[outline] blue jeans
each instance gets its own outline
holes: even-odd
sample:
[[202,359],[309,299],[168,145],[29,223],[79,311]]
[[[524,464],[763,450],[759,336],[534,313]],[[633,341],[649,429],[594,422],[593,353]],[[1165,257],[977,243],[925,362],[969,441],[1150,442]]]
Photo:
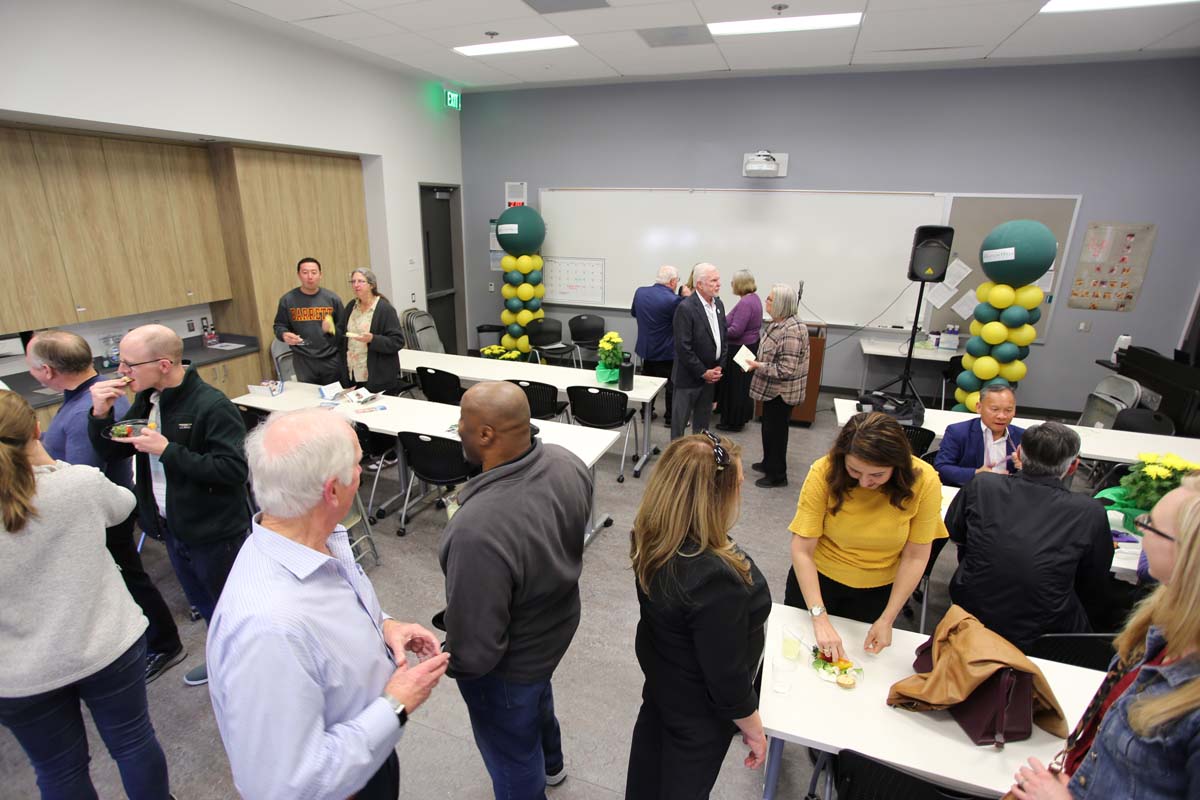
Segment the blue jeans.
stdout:
[[458,686],[469,711],[474,737],[492,780],[496,800],[545,800],[546,774],[556,774],[563,769],[560,728],[554,713],[552,686],[549,679],[530,684],[510,682],[493,673],[476,679],[458,679]]
[[190,605],[196,608],[206,622],[210,622],[221,592],[242,544],[246,538],[245,534],[202,543],[185,543],[178,539],[164,519],[159,518],[159,528],[163,533],[169,559]]
[[103,741],[119,769],[125,792],[131,800],[166,800],[169,796],[168,770],[164,753],[157,741],[148,712],[145,679],[146,641],[144,635],[112,664],[73,684],[38,695],[19,698],[0,698],[0,722],[12,731],[33,765],[43,800],[95,800],[98,796],[89,776],[89,751],[80,702],[86,703]]

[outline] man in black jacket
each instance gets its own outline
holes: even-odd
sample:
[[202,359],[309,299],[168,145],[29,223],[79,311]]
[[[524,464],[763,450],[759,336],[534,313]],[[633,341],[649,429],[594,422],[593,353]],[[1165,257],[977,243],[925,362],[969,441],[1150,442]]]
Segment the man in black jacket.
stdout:
[[721,365],[725,357],[727,332],[724,307],[719,297],[720,277],[717,267],[708,263],[700,263],[693,270],[694,293],[678,304],[674,314],[673,329],[675,356],[672,378],[673,388],[671,439],[682,437],[690,417],[692,424],[692,432],[697,433],[709,427],[716,384],[721,380]]
[[[147,325],[132,330],[120,343],[119,379],[97,382],[91,386],[92,406],[87,433],[98,453],[112,459],[136,454],[137,467],[135,491],[142,530],[165,541],[171,563],[190,603],[208,622],[251,522],[246,491],[248,471],[243,449],[245,429],[237,409],[223,393],[205,383],[195,371],[182,366],[183,343],[177,334],[162,325]],[[155,427],[145,427],[138,436],[106,438],[104,434],[114,423],[113,405],[128,387],[138,394],[124,419],[148,419]],[[207,669],[203,663],[186,674],[185,683],[198,686],[207,682]]]
[[1071,492],[1062,483],[1079,465],[1080,436],[1062,424],[1050,421],[1025,430],[1020,447],[1022,470],[1014,475],[979,473],[955,497],[945,519],[952,540],[958,545],[959,566],[950,583],[951,599],[1022,650],[1027,650],[1036,638],[1047,633],[1090,632],[1089,616],[1102,616],[1108,603],[1106,596],[1113,551],[1110,527],[1102,504],[1086,495]]

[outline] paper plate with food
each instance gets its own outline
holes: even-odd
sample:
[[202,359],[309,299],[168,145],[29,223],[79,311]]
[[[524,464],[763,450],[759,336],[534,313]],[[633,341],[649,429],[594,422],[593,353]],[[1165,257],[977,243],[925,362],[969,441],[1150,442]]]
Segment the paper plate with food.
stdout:
[[141,434],[144,429],[148,429],[153,430],[157,428],[156,424],[147,419],[125,419],[110,426],[101,433],[102,436],[109,439],[115,439],[135,437]]
[[863,668],[857,665],[851,659],[843,659],[835,660],[824,655],[820,648],[813,646],[811,665],[821,679],[847,689],[855,688],[863,679],[865,674]]

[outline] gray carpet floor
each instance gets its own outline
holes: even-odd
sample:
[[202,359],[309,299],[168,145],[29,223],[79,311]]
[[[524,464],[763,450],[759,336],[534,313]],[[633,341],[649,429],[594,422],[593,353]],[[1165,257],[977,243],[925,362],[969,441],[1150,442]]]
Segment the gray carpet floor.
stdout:
[[[616,483],[620,450],[601,459],[596,468],[599,508],[613,516],[615,524],[601,533],[586,551],[581,585],[583,618],[574,642],[554,677],[556,708],[562,727],[568,780],[547,792],[551,800],[609,800],[622,797],[632,729],[639,708],[642,677],[632,648],[638,609],[628,558],[628,533],[648,474]],[[188,621],[186,604],[161,545],[148,541],[143,559],[178,619],[190,657],[148,687],[150,708],[159,739],[166,751],[174,794],[181,800],[213,800],[236,797],[225,753],[217,731],[206,689],[182,684],[183,673],[203,659],[204,623]],[[447,678],[412,716],[399,749],[403,798],[490,798],[490,782],[472,737],[467,711],[452,681]],[[775,600],[782,602],[789,561],[789,524],[808,465],[827,450],[836,432],[831,396],[821,395],[816,422],[810,428],[792,427],[789,445],[789,487],[767,490],[753,486],[755,474],[748,469],[735,538],[752,556],[768,580]],[[374,532],[383,563],[367,570],[385,609],[397,618],[429,624],[431,616],[443,607],[443,583],[437,560],[438,539],[445,522],[444,513],[426,504],[409,524],[406,538],[395,536],[398,514],[379,521]],[[24,799],[37,796],[32,770],[11,733],[0,728],[0,798]],[[744,747],[735,739],[711,797],[727,800],[761,797],[763,773],[743,768]],[[89,721],[93,779],[102,798],[124,798],[117,770]],[[797,798],[804,796],[811,772],[808,759],[800,747],[785,749],[779,796]],[[951,543],[938,561],[929,598],[930,627],[948,608],[947,583],[956,561]],[[742,446],[746,465],[762,458],[759,424],[754,421],[732,437]],[[653,430],[653,442],[664,447],[669,433],[658,419]],[[386,495],[396,491],[395,472],[380,485]],[[900,618],[899,627],[916,630],[915,621]]]

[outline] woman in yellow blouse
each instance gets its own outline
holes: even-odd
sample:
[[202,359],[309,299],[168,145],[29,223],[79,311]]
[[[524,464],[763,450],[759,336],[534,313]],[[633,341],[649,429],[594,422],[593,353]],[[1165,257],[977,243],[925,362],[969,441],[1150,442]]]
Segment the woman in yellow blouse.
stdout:
[[832,614],[871,623],[863,649],[875,654],[890,645],[894,620],[921,579],[934,540],[948,536],[941,515],[941,483],[933,467],[914,456],[901,426],[893,419],[881,413],[857,414],[843,427],[829,453],[814,463],[802,488],[796,514],[788,529],[794,534],[791,545],[792,567],[788,576],[785,604],[810,610],[817,644],[829,658],[844,658],[843,642],[828,617]]

